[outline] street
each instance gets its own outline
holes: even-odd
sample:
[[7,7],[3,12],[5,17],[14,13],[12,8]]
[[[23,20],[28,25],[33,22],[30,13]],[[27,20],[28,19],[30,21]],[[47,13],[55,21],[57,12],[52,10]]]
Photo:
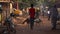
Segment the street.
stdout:
[[[16,34],[60,34],[60,0],[0,0],[0,34],[15,34],[16,31]],[[30,26],[31,24],[29,23],[28,25],[26,22],[23,24],[24,20],[26,20],[27,19],[28,22],[29,22],[29,19],[27,19],[28,18],[30,17],[30,18],[38,18],[41,19],[42,22],[39,21],[38,19],[37,20],[39,21],[39,23],[37,22],[36,21],[34,22],[34,27],[33,27],[33,30],[30,29]],[[51,22],[51,19],[50,20],[48,20],[48,17],[52,17],[53,26]],[[55,25],[56,25],[56,30],[52,30],[52,29],[55,29]],[[33,22],[34,19],[32,19],[30,21]],[[57,20],[59,20],[58,22]],[[57,23],[55,21],[57,21]],[[13,27],[15,27],[13,28]],[[58,18],[57,17],[58,17]],[[32,23],[33,24],[33,23]],[[53,27],[53,28],[52,28]],[[12,32],[11,32],[12,31]],[[14,32],[14,33],[13,32]]]
[[[60,34],[60,28],[59,27],[60,27],[60,25],[57,25],[57,30],[51,30],[52,26],[50,21],[48,21],[47,17],[44,17],[44,18],[41,15],[40,18],[41,20],[44,21],[38,24],[38,23],[36,23],[34,24],[34,29],[33,30],[30,30],[29,25],[26,23],[25,24],[21,24],[21,23],[20,24],[19,23],[18,24],[16,23],[16,30],[17,30],[16,34]],[[21,21],[21,22],[24,20]],[[23,18],[22,19],[23,19]]]

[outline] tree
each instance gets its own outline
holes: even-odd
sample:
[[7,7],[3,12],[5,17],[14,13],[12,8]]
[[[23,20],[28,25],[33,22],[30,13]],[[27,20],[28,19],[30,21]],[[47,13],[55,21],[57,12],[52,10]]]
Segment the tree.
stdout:
[[51,7],[55,4],[55,2],[56,0],[51,0],[47,2],[49,3],[48,6]]
[[36,6],[38,1],[40,0],[36,1],[37,0],[17,0],[20,2],[19,5],[20,8],[25,8],[30,6],[30,4],[34,4],[34,6]]
[[41,2],[45,5],[49,7],[53,6],[55,4],[55,0],[42,0]]
[[14,2],[18,1],[19,6],[20,8],[24,8],[30,6],[30,4],[34,4],[34,6],[38,5],[37,1],[38,2],[40,1],[38,0],[11,0]]

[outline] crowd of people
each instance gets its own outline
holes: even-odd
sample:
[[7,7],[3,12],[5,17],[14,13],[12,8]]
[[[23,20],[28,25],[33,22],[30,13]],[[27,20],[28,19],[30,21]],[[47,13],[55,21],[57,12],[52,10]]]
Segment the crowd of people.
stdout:
[[[50,8],[49,7],[48,16],[48,21],[51,17],[51,21],[53,28],[52,26],[52,30],[56,29],[56,25],[57,21],[58,17],[57,19],[58,13],[56,5],[55,5],[53,6]],[[39,20],[39,14],[40,16],[38,9],[36,13],[35,10],[35,9],[33,4],[31,4],[31,8],[29,10],[29,15],[30,17],[25,20],[25,21],[29,22],[30,26],[30,29],[33,30],[34,24],[35,21],[34,21],[37,17]],[[14,16],[17,16],[15,14],[11,13],[9,17],[5,19],[5,23],[3,23],[7,26],[8,26],[8,28],[12,28],[13,30],[12,24],[13,26],[12,18],[13,20]],[[2,12],[2,10],[0,10],[0,15]],[[41,21],[40,19],[39,23]],[[17,13],[19,13],[18,11]],[[0,18],[1,19],[1,15]],[[49,13],[49,11],[50,11],[50,12]],[[35,14],[36,14],[36,15],[35,16]],[[0,21],[1,23],[1,20]],[[23,23],[24,23],[24,22],[23,21]],[[8,25],[7,25],[7,24],[8,24]]]

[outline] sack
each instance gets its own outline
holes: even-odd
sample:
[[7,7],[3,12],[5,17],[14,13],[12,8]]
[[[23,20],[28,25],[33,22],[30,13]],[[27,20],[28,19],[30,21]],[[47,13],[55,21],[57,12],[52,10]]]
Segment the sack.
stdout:
[[23,25],[26,21],[28,25],[30,23],[30,19],[28,17],[25,21],[24,19]]
[[42,22],[41,19],[37,18],[34,20],[37,24],[38,23]]
[[11,13],[10,16],[12,17],[16,17],[20,15],[18,14],[17,14]]
[[14,13],[15,14],[19,14],[21,12],[19,10],[15,10]]
[[11,13],[10,16],[13,17],[16,15],[13,13]]

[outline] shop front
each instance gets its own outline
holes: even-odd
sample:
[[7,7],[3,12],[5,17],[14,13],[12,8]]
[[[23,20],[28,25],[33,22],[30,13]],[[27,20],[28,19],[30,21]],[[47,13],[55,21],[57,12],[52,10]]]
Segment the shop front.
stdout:
[[2,11],[2,13],[0,13],[0,19],[1,17],[0,21],[1,20],[0,24],[2,25],[3,21],[4,23],[5,18],[9,16],[10,10],[9,5],[10,7],[9,3],[10,4],[9,2],[1,2],[0,0],[0,8]]

